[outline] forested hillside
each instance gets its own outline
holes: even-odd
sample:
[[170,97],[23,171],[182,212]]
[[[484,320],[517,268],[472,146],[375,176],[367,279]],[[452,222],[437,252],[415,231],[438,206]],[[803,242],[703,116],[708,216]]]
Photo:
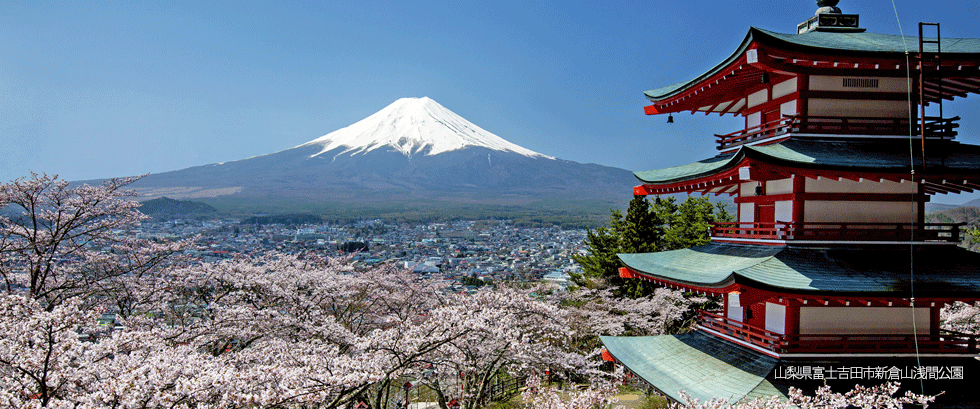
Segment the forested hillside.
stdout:
[[977,237],[976,231],[980,228],[980,207],[968,206],[963,206],[955,208],[926,214],[926,223],[967,223],[959,230],[963,233],[963,245],[975,251],[980,250],[980,237]]

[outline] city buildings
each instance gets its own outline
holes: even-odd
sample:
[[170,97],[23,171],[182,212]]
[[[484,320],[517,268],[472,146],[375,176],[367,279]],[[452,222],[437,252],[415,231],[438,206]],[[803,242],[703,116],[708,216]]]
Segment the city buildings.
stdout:
[[[580,269],[570,256],[584,250],[585,230],[565,230],[554,227],[520,227],[506,221],[459,221],[447,223],[409,224],[372,220],[340,225],[330,224],[285,225],[279,224],[254,225],[242,224],[235,220],[196,221],[184,220],[172,220],[164,222],[145,221],[139,231],[130,233],[143,238],[195,238],[193,245],[184,254],[205,261],[215,261],[238,256],[259,255],[273,251],[292,254],[299,253],[350,257],[355,266],[367,268],[381,263],[390,263],[400,268],[409,268],[421,275],[453,281],[465,277],[474,277],[484,282],[519,281],[537,281],[549,274],[576,272]],[[351,243],[362,244],[357,251],[344,252],[340,249]]]

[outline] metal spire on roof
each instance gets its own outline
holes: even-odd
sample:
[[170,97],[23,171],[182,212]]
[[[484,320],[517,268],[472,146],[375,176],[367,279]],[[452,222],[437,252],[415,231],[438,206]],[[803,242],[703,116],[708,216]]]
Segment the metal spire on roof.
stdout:
[[813,17],[798,25],[798,34],[814,31],[855,32],[862,32],[865,30],[859,27],[859,19],[857,14],[843,14],[840,8],[836,7],[840,0],[817,0],[818,9]]
[[831,13],[840,14],[841,10],[835,6],[838,4],[839,0],[817,0],[816,2],[819,8],[815,14]]

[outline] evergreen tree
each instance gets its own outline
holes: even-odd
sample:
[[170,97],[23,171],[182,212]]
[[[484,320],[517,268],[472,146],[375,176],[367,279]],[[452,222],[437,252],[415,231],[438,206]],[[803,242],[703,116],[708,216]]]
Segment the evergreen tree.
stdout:
[[618,210],[611,210],[610,227],[587,231],[585,243],[588,249],[588,254],[572,256],[582,268],[582,273],[572,275],[572,281],[580,286],[591,288],[607,286],[615,287],[618,295],[634,298],[652,293],[656,286],[642,280],[625,280],[619,277],[618,269],[623,266],[617,255],[621,253],[643,253],[679,249],[705,244],[710,241],[709,233],[710,225],[718,221],[730,221],[734,218],[721,204],[717,208],[705,197],[689,197],[678,205],[674,197],[655,197],[652,201],[643,196],[633,196],[625,216]]
[[662,199],[656,198],[653,207],[645,196],[634,196],[629,205],[626,216],[614,228],[620,242],[619,253],[642,253],[662,250],[666,223],[665,214],[662,210]]
[[690,197],[677,207],[670,220],[670,226],[665,235],[666,249],[682,249],[707,244],[710,240],[708,234],[710,227],[716,220],[714,212],[714,205],[705,197]]
[[[611,230],[604,227],[594,230],[587,230],[587,236],[584,243],[589,249],[588,255],[577,254],[571,256],[582,268],[582,274],[570,274],[573,282],[577,285],[589,288],[594,288],[604,281],[610,285],[619,286],[624,282],[618,275],[618,268],[622,265],[617,256],[619,252],[619,241],[617,235]],[[613,211],[612,222],[621,222],[621,212]]]

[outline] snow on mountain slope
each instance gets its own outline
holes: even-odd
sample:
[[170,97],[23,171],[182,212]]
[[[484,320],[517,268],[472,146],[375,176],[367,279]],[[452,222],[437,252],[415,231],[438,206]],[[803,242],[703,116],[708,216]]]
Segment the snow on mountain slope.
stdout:
[[440,153],[458,150],[468,147],[482,147],[499,151],[507,151],[530,157],[553,159],[555,158],[535,152],[505,140],[485,130],[454,113],[428,97],[420,98],[402,98],[367,118],[299,146],[321,146],[320,150],[314,157],[339,148],[343,148],[340,154],[355,154],[368,152],[385,147],[391,147],[409,157],[416,154],[436,155]]

